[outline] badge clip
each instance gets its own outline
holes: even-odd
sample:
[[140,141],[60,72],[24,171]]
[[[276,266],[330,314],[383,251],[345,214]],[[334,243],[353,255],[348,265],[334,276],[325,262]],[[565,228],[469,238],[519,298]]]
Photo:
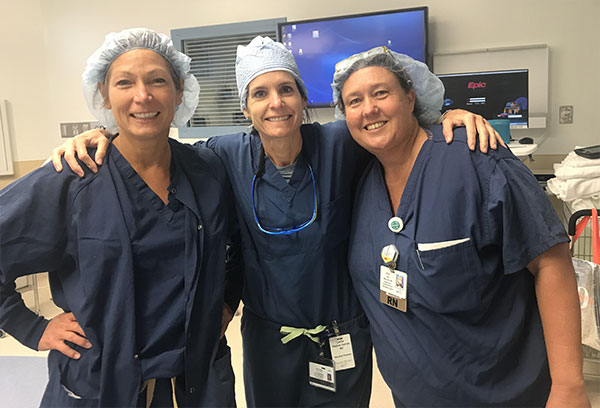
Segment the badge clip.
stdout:
[[391,244],[384,247],[381,252],[381,257],[385,265],[392,269],[392,270],[396,268],[396,264],[399,254],[397,247],[393,244]]
[[334,332],[334,335],[337,336],[341,333],[340,332],[338,325],[337,320],[333,320],[331,324],[332,327]]

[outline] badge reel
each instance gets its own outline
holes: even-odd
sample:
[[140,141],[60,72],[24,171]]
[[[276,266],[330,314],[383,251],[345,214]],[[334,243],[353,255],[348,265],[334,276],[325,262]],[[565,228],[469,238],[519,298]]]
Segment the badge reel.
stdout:
[[396,263],[399,253],[395,245],[391,244],[383,248],[381,252],[382,259],[385,264],[380,266],[380,302],[388,306],[406,313],[407,307],[407,273],[396,270]]
[[331,328],[333,329],[333,333],[329,332],[329,343],[332,359],[335,364],[335,371],[340,371],[355,368],[355,362],[352,345],[351,336],[349,333],[342,334],[339,329],[337,321],[335,319],[331,324]]
[[336,392],[336,385],[335,364],[333,360],[325,357],[323,350],[324,341],[320,340],[320,349],[318,358],[314,361],[309,361],[309,384],[316,387],[325,389],[329,391]]

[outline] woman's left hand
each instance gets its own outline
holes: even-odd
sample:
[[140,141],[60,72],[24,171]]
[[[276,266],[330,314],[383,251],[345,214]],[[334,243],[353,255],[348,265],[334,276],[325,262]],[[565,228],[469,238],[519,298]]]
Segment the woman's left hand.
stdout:
[[552,385],[548,399],[546,403],[546,408],[560,408],[564,407],[581,408],[591,408],[591,404],[586,394],[583,382],[582,384],[576,386],[555,384]]
[[506,145],[497,131],[490,125],[488,121],[481,116],[465,110],[459,109],[455,109],[446,113],[442,122],[444,136],[448,144],[453,140],[453,129],[460,126],[465,126],[467,134],[467,143],[470,150],[475,150],[477,137],[479,134],[479,145],[480,149],[483,153],[487,153],[489,146],[496,151],[498,143],[505,147]]

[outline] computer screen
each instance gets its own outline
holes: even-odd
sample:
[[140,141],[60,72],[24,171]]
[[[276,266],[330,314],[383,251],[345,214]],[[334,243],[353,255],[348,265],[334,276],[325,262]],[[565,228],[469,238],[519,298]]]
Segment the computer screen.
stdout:
[[465,109],[481,115],[487,119],[509,119],[511,128],[528,128],[528,69],[522,69],[511,70],[467,73],[444,74],[438,76],[443,82],[445,89],[443,111],[451,109]]
[[301,75],[307,88],[309,107],[330,106],[332,102],[331,84],[335,66],[337,62],[354,54],[384,45],[394,51],[406,54],[427,64],[427,26],[428,10],[426,6],[418,8],[405,9],[374,13],[281,23],[277,24],[279,39],[294,55]]

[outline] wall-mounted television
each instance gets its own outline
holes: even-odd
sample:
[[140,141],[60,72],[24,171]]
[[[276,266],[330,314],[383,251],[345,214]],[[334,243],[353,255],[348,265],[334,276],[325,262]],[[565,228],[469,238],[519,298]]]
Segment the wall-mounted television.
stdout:
[[465,109],[481,115],[487,119],[509,119],[511,128],[528,128],[529,101],[528,90],[528,69],[516,69],[508,70],[481,72],[442,74],[438,75],[445,87],[443,111],[451,109]]
[[375,47],[384,45],[394,51],[406,54],[417,60],[427,63],[428,50],[427,46],[428,20],[428,7],[413,8],[308,20],[278,23],[278,38],[294,55],[301,75],[307,88],[309,106],[314,107],[332,106],[331,85],[335,63],[352,55]]

